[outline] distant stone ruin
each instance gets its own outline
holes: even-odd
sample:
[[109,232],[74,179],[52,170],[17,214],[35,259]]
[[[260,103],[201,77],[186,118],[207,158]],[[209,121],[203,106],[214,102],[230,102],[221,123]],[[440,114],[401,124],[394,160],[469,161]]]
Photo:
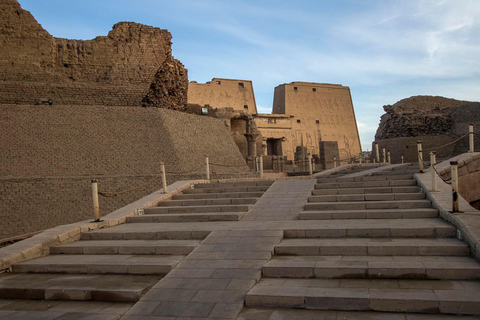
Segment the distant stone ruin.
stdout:
[[[380,149],[384,147],[391,152],[392,163],[399,163],[403,155],[405,161],[417,161],[416,142],[422,140],[422,146],[425,150],[444,145],[467,133],[470,122],[474,125],[475,131],[480,130],[480,102],[461,101],[437,96],[414,96],[399,101],[393,105],[384,106],[385,113],[382,117],[374,139],[379,145]],[[456,143],[436,151],[438,157],[447,157],[468,151],[468,139],[466,138]],[[476,139],[476,150],[480,148],[480,139]],[[424,157],[428,159],[427,153]],[[375,150],[374,145],[371,150]]]

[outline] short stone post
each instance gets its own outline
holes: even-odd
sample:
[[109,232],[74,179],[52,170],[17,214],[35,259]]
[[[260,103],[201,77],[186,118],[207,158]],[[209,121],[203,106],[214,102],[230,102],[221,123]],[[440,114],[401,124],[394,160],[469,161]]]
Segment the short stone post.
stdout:
[[390,150],[387,150],[387,161],[390,165],[391,163],[391,157]]
[[451,181],[452,189],[452,213],[455,212],[459,212],[459,204],[458,183],[458,161],[452,161],[450,162],[451,168],[451,177],[452,183]]
[[99,206],[98,191],[98,181],[94,179],[95,180],[91,180],[92,196],[93,200],[94,214],[94,222],[99,222],[100,220]]
[[361,152],[359,155],[359,164],[362,164],[362,159],[363,155]]
[[260,174],[260,178],[263,178],[264,176],[263,161],[263,156],[261,155],[259,159]]
[[437,180],[436,167],[436,153],[434,152],[430,152],[430,159],[432,170],[432,192],[438,192]]
[[403,165],[404,161],[404,157],[402,154],[401,158],[401,162]]
[[473,124],[470,124],[469,127],[469,153],[473,153],[474,151],[474,137]]
[[336,168],[337,164],[336,157],[335,155],[333,158],[333,167]]
[[379,148],[377,141],[375,144],[376,154],[376,163],[380,163],[380,159]]
[[419,171],[420,173],[424,173],[424,169],[423,158],[422,146],[421,141],[417,141],[418,160],[419,164]]
[[313,173],[312,160],[312,158],[311,154],[309,154],[307,155],[308,161],[309,173],[310,177]]
[[383,163],[385,164],[387,162],[386,155],[386,149],[384,146],[382,149]]
[[166,174],[165,166],[164,162],[161,162],[161,166],[162,180],[162,184],[163,192],[164,194],[168,193],[167,187]]
[[210,172],[209,161],[209,157],[207,156],[205,157],[206,169],[206,179],[209,180],[210,180]]
[[312,168],[314,172],[316,169],[315,159],[312,159]]

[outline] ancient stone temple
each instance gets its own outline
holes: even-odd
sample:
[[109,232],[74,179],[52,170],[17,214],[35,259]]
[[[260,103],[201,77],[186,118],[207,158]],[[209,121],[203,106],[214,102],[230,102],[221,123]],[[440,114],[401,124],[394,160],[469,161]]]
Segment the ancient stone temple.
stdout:
[[[359,136],[349,88],[341,85],[301,82],[295,82],[279,85],[275,90],[272,114],[261,114],[257,113],[255,98],[251,81],[215,78],[205,84],[190,82],[189,87],[188,102],[209,106],[217,109],[217,114],[224,114],[226,119],[230,121],[231,132],[243,155],[248,155],[247,146],[252,143],[252,139],[256,139],[256,155],[286,156],[288,160],[293,160],[297,146],[305,146],[311,155],[319,155],[319,143],[323,141],[337,141],[339,158],[347,160],[357,156],[361,151]],[[247,123],[246,119],[253,119],[253,125],[256,136],[248,135],[245,128]]]

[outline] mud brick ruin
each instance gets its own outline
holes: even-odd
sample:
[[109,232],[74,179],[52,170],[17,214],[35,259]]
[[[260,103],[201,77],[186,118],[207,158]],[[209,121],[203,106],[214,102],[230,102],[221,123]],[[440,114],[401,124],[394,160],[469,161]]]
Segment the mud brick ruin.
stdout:
[[[447,144],[468,132],[469,124],[473,124],[475,129],[480,126],[479,102],[462,101],[435,96],[414,96],[397,102],[393,105],[383,106],[386,113],[381,118],[380,124],[377,130],[374,143],[378,143],[380,149],[384,148],[391,151],[392,163],[399,163],[403,155],[406,162],[417,162],[417,150],[416,145],[417,141],[421,141],[424,150]],[[438,158],[449,157],[461,153],[468,149],[468,138],[441,149],[436,150]],[[480,148],[480,141],[475,140],[475,149]],[[423,156],[428,158],[428,153]],[[374,150],[374,144],[371,149]]]

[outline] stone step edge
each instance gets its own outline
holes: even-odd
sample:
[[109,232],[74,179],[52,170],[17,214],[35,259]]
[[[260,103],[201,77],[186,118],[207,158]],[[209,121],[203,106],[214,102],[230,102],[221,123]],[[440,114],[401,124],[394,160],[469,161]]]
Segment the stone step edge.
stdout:
[[245,303],[246,307],[273,307],[355,311],[376,311],[399,312],[435,313],[458,314],[461,310],[462,314],[480,314],[480,300],[472,291],[453,290],[372,289],[348,289],[281,287],[271,286],[260,287],[256,286],[247,293]]

